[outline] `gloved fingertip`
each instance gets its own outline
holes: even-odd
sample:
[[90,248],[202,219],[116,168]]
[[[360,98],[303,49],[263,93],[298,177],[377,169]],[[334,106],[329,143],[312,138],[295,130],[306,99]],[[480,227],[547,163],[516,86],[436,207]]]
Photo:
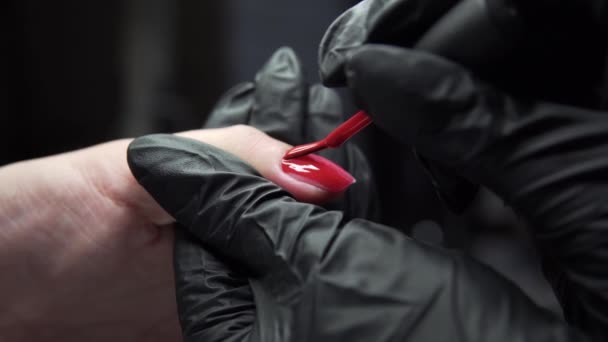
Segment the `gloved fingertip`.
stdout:
[[143,179],[152,172],[154,164],[158,164],[156,160],[160,157],[161,143],[165,138],[165,134],[160,134],[156,135],[149,135],[136,138],[129,145],[127,151],[127,159],[128,165],[132,173],[137,180]]
[[273,78],[278,76],[282,79],[296,79],[298,80],[302,78],[302,70],[301,63],[293,49],[289,47],[282,47],[275,51],[256,76],[256,82],[259,82],[269,77]]

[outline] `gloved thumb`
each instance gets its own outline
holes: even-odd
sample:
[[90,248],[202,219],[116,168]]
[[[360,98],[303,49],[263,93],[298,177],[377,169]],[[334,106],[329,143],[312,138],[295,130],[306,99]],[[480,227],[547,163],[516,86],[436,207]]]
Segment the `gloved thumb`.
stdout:
[[213,252],[250,271],[253,277],[282,274],[282,282],[274,284],[280,288],[292,282],[300,282],[292,277],[289,265],[296,265],[301,274],[307,274],[317,260],[310,255],[321,256],[323,245],[312,243],[306,255],[298,252],[303,246],[293,241],[305,240],[307,246],[310,240],[301,238],[312,231],[312,227],[321,227],[320,231],[313,235],[317,239],[329,241],[342,220],[340,212],[327,212],[316,206],[297,202],[285,191],[275,184],[260,176],[257,171],[233,155],[208,144],[171,135],[152,135],[138,138],[131,143],[128,150],[128,163],[135,178],[158,203],[180,224],[185,227]]
[[[234,156],[213,146],[200,142],[171,135],[159,135],[143,136],[134,140],[129,146],[127,157],[130,169],[140,185],[181,225],[185,227],[209,248],[238,264],[243,265],[255,273],[264,273],[267,269],[265,262],[265,252],[272,253],[272,248],[265,248],[265,236],[255,234],[259,230],[240,231],[242,215],[248,211],[251,204],[266,197],[275,198],[289,197],[288,193],[260,176],[257,171]],[[255,250],[259,252],[254,262],[250,262],[249,250]],[[242,243],[257,245],[255,249],[240,245]],[[250,240],[240,239],[245,234]]]

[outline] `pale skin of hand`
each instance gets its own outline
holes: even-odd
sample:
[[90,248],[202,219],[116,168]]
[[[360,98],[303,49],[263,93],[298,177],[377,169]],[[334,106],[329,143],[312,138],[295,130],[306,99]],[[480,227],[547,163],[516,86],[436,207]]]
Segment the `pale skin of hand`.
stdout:
[[[0,168],[0,341],[79,341],[148,342],[181,340],[175,301],[172,265],[172,220],[135,181],[127,165],[126,152],[130,139],[123,139],[64,154],[17,163]],[[317,203],[326,201],[333,195],[289,177],[280,171],[279,159],[290,146],[247,126],[234,126],[226,128],[184,132],[179,135],[206,142],[232,153],[254,167],[262,175],[290,192],[299,200]]]

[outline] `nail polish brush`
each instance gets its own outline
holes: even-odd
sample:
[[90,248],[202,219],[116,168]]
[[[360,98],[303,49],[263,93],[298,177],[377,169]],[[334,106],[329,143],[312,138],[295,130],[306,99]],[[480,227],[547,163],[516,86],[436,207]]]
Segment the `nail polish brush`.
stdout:
[[[430,52],[445,57],[475,70],[481,70],[494,67],[505,61],[506,51],[512,50],[520,40],[524,27],[522,16],[518,7],[510,1],[500,0],[465,0],[456,5],[423,35],[413,48]],[[293,147],[285,154],[284,159],[300,157],[327,148],[335,148],[340,146],[372,121],[365,112],[361,111],[338,127],[325,138],[319,141]]]
[[290,159],[303,156],[312,153],[328,148],[336,148],[340,146],[345,142],[372,122],[371,118],[363,111],[359,111],[352,117],[339,126],[323,139],[315,142],[296,146],[287,151],[283,158],[287,160]]

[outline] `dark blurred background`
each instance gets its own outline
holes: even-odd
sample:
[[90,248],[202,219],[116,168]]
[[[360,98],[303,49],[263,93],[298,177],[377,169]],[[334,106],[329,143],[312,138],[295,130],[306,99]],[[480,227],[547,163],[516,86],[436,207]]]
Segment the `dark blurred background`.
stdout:
[[349,6],[349,1],[321,1],[295,2],[261,1],[250,2],[236,1],[139,0],[41,1],[8,1],[8,33],[2,48],[7,59],[2,66],[8,77],[3,77],[7,91],[2,94],[2,122],[3,132],[0,164],[55,153],[96,143],[104,140],[153,132],[183,130],[201,126],[207,113],[222,92],[235,83],[251,79],[272,52],[282,45],[293,46],[310,72],[312,80],[316,79],[316,48],[325,29],[334,17]]
[[[253,79],[256,72],[278,46],[291,46],[298,53],[312,82],[318,81],[316,63],[317,46],[325,30],[332,20],[357,1],[337,0],[333,1],[311,0],[305,2],[251,1],[124,0],[54,1],[10,0],[4,4],[6,17],[3,44],[1,104],[0,166],[12,162],[75,149],[111,139],[160,132],[173,132],[201,127],[208,113],[221,94],[235,83]],[[372,141],[363,147],[374,162],[383,213],[382,221],[430,243],[466,250],[481,261],[491,265],[521,286],[537,303],[558,312],[558,306],[539,269],[538,261],[521,221],[497,198],[487,191],[482,192],[472,207],[463,216],[449,213],[437,198],[428,179],[412,155],[408,154],[400,167],[395,167],[394,162],[374,153],[375,144],[392,144],[371,127],[361,141]]]

